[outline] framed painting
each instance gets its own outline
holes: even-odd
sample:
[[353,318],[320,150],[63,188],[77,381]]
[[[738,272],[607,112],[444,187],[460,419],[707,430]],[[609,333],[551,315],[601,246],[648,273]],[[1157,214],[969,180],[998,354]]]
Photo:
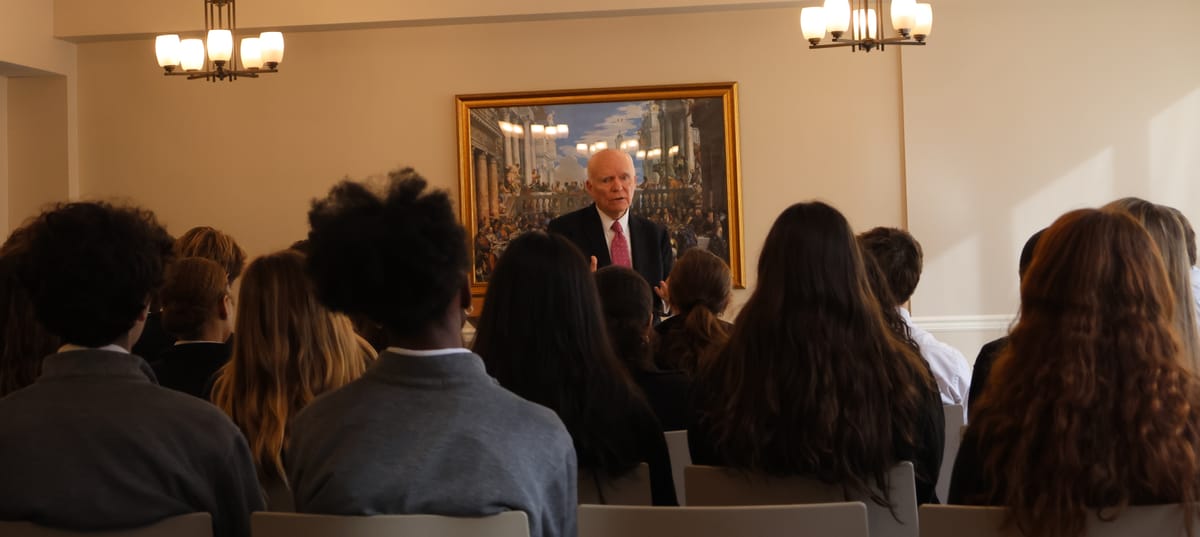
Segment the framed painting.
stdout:
[[510,241],[526,231],[544,230],[551,219],[593,203],[585,187],[588,156],[604,149],[620,149],[632,156],[638,181],[630,210],[667,228],[676,258],[690,248],[705,248],[728,262],[736,288],[745,286],[738,135],[737,83],[721,83],[494,94],[457,95],[461,219],[469,235],[472,267],[470,278],[474,295],[481,297],[496,263]]

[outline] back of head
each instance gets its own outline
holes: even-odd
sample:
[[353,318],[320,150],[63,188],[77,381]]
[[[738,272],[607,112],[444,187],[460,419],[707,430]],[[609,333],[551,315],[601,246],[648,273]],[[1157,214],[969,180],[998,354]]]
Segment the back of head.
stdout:
[[198,257],[212,260],[222,267],[226,273],[228,282],[232,283],[239,277],[245,265],[246,255],[244,251],[231,236],[213,228],[205,226],[191,228],[175,241],[174,249],[176,256],[180,258],[191,257]]
[[162,304],[162,320],[164,329],[175,338],[182,340],[197,340],[205,324],[220,317],[219,306],[228,291],[228,274],[224,267],[209,259],[198,257],[187,257],[176,261],[168,267],[164,284],[160,293]]
[[118,207],[102,202],[77,202],[58,205],[39,216],[27,225],[27,248],[16,256],[18,274],[28,292],[38,318],[44,327],[67,343],[96,347],[112,343],[129,332],[146,310],[149,296],[161,286],[165,264],[171,259],[171,238],[159,224],[151,212],[133,207]]
[[35,318],[30,300],[16,273],[15,253],[25,246],[25,234],[23,229],[16,230],[0,249],[0,397],[33,383],[40,373],[42,358],[51,353],[60,345],[59,339],[46,331]]
[[389,174],[389,184],[381,194],[362,184],[345,181],[334,187],[326,198],[314,201],[309,216],[308,265],[322,302],[335,311],[362,315],[379,324],[391,334],[401,336],[419,334],[444,316],[452,300],[458,297],[464,285],[468,265],[465,232],[459,224],[447,193],[443,191],[426,191],[426,181],[410,168]]
[[230,361],[221,370],[213,388],[212,401],[233,419],[246,436],[260,469],[283,476],[280,456],[286,425],[292,416],[318,395],[338,388],[360,377],[372,355],[361,344],[348,318],[330,311],[319,303],[307,273],[303,254],[292,250],[285,250],[254,259],[246,268],[240,287],[233,352]]
[[870,252],[863,250],[862,255],[868,281],[872,292],[881,306],[881,313],[889,329],[902,341],[909,345],[913,350],[920,352],[919,346],[912,337],[910,328],[898,309],[899,304],[892,294],[886,277],[878,262]]
[[760,257],[757,287],[739,315],[727,346],[701,369],[696,381],[700,418],[714,433],[717,451],[733,466],[779,475],[807,475],[869,493],[869,482],[886,483],[886,471],[897,462],[896,444],[915,446],[918,419],[926,402],[936,397],[932,381],[919,356],[895,337],[885,326],[878,302],[869,289],[864,265],[848,222],[836,209],[818,201],[793,205],[779,215],[767,237]]
[[609,344],[594,280],[583,255],[566,237],[530,231],[513,240],[500,258],[490,280],[473,347],[484,360],[489,373],[515,394],[556,411],[574,440],[580,465],[606,470],[616,475],[641,462],[631,447],[635,444],[626,418],[629,410],[637,405],[647,408]]
[[859,242],[864,250],[873,256],[887,279],[889,288],[898,305],[908,302],[916,288],[921,275],[923,262],[923,253],[920,245],[910,233],[901,229],[884,227],[876,227],[860,235]]
[[631,269],[613,265],[598,270],[595,274],[595,280],[610,341],[616,354],[632,370],[652,370],[649,341],[653,311],[652,293],[649,284],[636,272]]
[[703,355],[714,347],[722,345],[728,339],[728,330],[719,317],[728,306],[732,295],[732,281],[729,266],[720,258],[706,250],[691,247],[675,262],[668,280],[668,295],[677,314],[684,319],[681,330],[669,332],[660,339],[657,357],[660,366],[666,369],[675,369],[684,371],[690,375],[695,373]]
[[1041,236],[1045,231],[1045,227],[1029,237],[1023,247],[1020,253],[1018,270],[1019,278],[1023,279],[1032,260],[1035,249],[1040,240]]
[[1180,346],[1172,324],[1171,288],[1162,261],[1149,235],[1126,213],[1085,209],[1065,213],[1043,234],[1022,285],[1021,315],[992,374],[993,380],[976,405],[971,424],[984,451],[982,472],[992,489],[969,501],[1008,506],[1015,521],[1032,536],[1081,536],[1094,507],[1123,506],[1131,502],[1191,504],[1200,492],[1200,400],[1195,379],[1179,362]]
[[1190,266],[1195,266],[1197,263],[1196,233],[1189,220],[1179,209],[1172,207],[1165,207],[1169,210],[1176,216],[1184,230],[1184,235],[1185,245]]
[[1145,228],[1157,246],[1171,283],[1174,300],[1175,323],[1184,344],[1185,360],[1194,371],[1200,371],[1200,331],[1197,327],[1197,321],[1191,285],[1191,268],[1184,226],[1172,209],[1139,198],[1127,197],[1106,204],[1105,209],[1122,210],[1130,214]]

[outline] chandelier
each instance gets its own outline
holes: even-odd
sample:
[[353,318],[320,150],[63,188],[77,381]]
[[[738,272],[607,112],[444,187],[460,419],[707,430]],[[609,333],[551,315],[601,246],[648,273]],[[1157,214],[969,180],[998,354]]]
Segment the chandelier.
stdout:
[[189,80],[201,78],[212,81],[227,79],[231,82],[239,77],[257,78],[260,73],[275,73],[283,57],[284,47],[282,32],[263,32],[257,37],[247,37],[242,39],[239,46],[235,46],[236,15],[235,0],[204,0],[206,41],[196,38],[180,40],[177,34],[159,35],[156,39],[156,54],[158,62],[167,76],[187,76]]
[[[887,36],[880,19],[883,9],[883,0],[826,0],[823,7],[806,7],[801,10],[801,26],[803,35],[809,42],[811,48],[851,47],[852,51],[862,50],[869,53],[874,47],[884,51],[885,45],[924,45],[932,25],[932,7],[926,3],[918,3],[914,0],[892,0],[890,13],[893,27],[899,35],[892,37]],[[830,43],[820,44],[827,32],[833,37]],[[849,39],[842,38],[849,29],[851,33]]]

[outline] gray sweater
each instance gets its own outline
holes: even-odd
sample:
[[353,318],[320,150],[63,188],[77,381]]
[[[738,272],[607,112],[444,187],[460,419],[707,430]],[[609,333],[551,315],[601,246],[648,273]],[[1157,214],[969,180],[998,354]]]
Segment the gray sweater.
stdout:
[[0,400],[0,520],[27,520],[47,526],[92,530],[137,527],[170,516],[194,512],[211,512],[216,537],[249,536],[249,513],[263,507],[253,462],[242,433],[227,417],[211,404],[189,395],[157,386],[148,365],[138,356],[106,350],[78,350],[52,355],[44,359],[42,374],[35,383]]
[[483,516],[516,509],[527,513],[532,537],[574,537],[576,533],[576,460],[571,438],[555,413],[506,391],[487,375],[481,358],[470,353],[429,356],[411,356],[385,352],[362,378],[309,404],[293,421],[284,460],[298,512],[349,515],[400,514],[436,514],[452,516]]

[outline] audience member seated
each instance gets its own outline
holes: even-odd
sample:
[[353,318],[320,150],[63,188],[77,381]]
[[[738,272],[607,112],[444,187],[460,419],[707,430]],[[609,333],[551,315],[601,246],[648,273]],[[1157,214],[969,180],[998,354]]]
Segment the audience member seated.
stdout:
[[656,327],[657,337],[655,360],[658,367],[667,370],[680,370],[689,376],[695,375],[703,356],[724,344],[733,325],[719,318],[728,306],[732,295],[732,282],[730,270],[725,261],[708,251],[694,248],[686,251],[675,263],[668,281],[668,297],[675,315],[663,321]]
[[1187,252],[1186,231],[1183,224],[1171,208],[1133,197],[1127,197],[1111,202],[1103,208],[1125,210],[1147,230],[1157,246],[1169,278],[1173,296],[1174,321],[1184,348],[1184,359],[1194,373],[1200,373],[1200,329],[1197,325],[1195,302],[1191,287],[1191,266]]
[[950,489],[950,503],[1007,506],[1008,518],[1029,537],[1080,537],[1098,507],[1113,517],[1126,505],[1183,503],[1187,520],[1191,520],[1200,494],[1200,383],[1187,367],[1174,323],[1172,290],[1165,267],[1150,235],[1125,213],[1113,210],[1082,209],[1062,215],[1041,237],[1021,287],[1021,315],[994,367],[990,381],[979,400],[957,456]]
[[25,230],[18,228],[0,248],[0,398],[34,382],[40,374],[42,358],[55,352],[61,343],[58,337],[48,332],[35,317],[31,301],[16,272],[15,255],[27,242]]
[[[969,408],[974,408],[975,401],[979,398],[988,382],[992,367],[997,357],[1007,344],[1009,337],[1005,335],[987,343],[982,347],[974,363],[968,403]],[[1043,228],[1031,236],[1026,242],[1020,254],[1018,272],[1019,279],[1023,281],[1027,269],[1031,261],[1037,244],[1045,229]]]
[[359,184],[343,181],[324,199],[315,202],[309,216],[311,226],[309,268],[322,301],[334,310],[364,316],[384,327],[392,343],[362,378],[312,403],[294,421],[285,460],[298,511],[339,515],[434,514],[453,516],[485,516],[508,510],[525,511],[533,537],[573,537],[576,533],[576,461],[568,432],[555,414],[500,387],[486,372],[482,359],[462,347],[461,331],[471,296],[467,278],[468,262],[465,234],[445,191],[425,191],[427,182],[410,169],[393,172],[382,196]]
[[25,520],[48,526],[80,530],[99,530],[142,526],[170,516],[194,512],[210,512],[216,537],[249,536],[249,512],[263,508],[251,457],[244,438],[226,416],[204,401],[157,385],[147,363],[128,352],[144,327],[150,296],[162,282],[163,270],[171,255],[171,238],[148,211],[99,203],[69,203],[42,214],[26,228],[28,244],[15,256],[19,276],[29,293],[40,323],[65,342],[58,353],[45,357],[38,381],[0,400],[0,520]]
[[[231,287],[243,270],[246,258],[245,253],[232,237],[211,227],[202,226],[191,229],[175,240],[173,248],[176,259],[199,257],[211,260],[222,266],[228,277],[228,283]],[[143,334],[132,350],[133,354],[140,356],[149,361],[157,361],[162,353],[171,348],[175,338],[166,331],[162,325],[159,300],[155,300]]]
[[1197,259],[1196,234],[1189,220],[1181,211],[1173,207],[1167,207],[1176,217],[1184,228],[1184,234],[1185,246],[1188,258],[1191,289],[1195,306],[1194,311],[1198,323],[1200,323],[1200,267],[1196,267]]
[[285,250],[254,259],[247,268],[241,284],[231,360],[219,371],[212,388],[211,398],[243,431],[253,454],[270,509],[274,511],[291,511],[291,495],[287,490],[281,454],[291,418],[319,395],[337,389],[360,377],[375,353],[355,332],[348,317],[330,312],[318,301],[311,281],[306,272],[304,255],[294,250]]
[[233,332],[233,299],[225,269],[210,259],[191,257],[173,262],[166,271],[166,282],[160,293],[162,304],[162,322],[167,334],[176,339],[175,344],[159,355],[159,360],[151,364],[160,385],[208,400],[208,390],[213,376],[228,361],[231,353],[230,337]]
[[966,408],[971,378],[971,369],[962,353],[956,349],[936,339],[932,334],[913,323],[908,310],[902,306],[909,301],[918,284],[922,272],[923,254],[920,245],[913,236],[906,231],[894,228],[876,227],[860,235],[858,241],[864,251],[871,254],[886,277],[895,305],[907,325],[912,338],[920,349],[920,354],[928,364],[938,385],[942,403],[948,405],[962,405]]
[[572,436],[581,472],[591,472],[598,484],[626,474],[644,461],[649,464],[653,502],[657,505],[677,505],[667,447],[661,427],[642,394],[614,353],[609,343],[590,264],[569,240],[557,234],[527,232],[510,243],[491,276],[473,347],[484,360],[489,373],[514,393],[556,411]]
[[793,205],[783,212],[769,231],[760,256],[756,289],[737,317],[728,344],[700,369],[694,381],[697,423],[688,429],[689,445],[694,464],[725,466],[776,476],[804,476],[842,485],[854,493],[875,497],[882,504],[892,504],[885,485],[887,472],[900,461],[913,461],[918,502],[935,501],[934,487],[940,469],[944,439],[944,420],[937,388],[923,359],[886,326],[880,305],[870,290],[859,246],[845,218],[835,209],[819,201]]
[[913,338],[906,318],[901,314],[899,306],[891,292],[885,274],[872,254],[860,248],[868,283],[870,288],[880,305],[883,318],[887,326],[895,336],[916,352],[920,353],[920,347]]
[[655,367],[651,350],[653,346],[653,294],[650,287],[639,274],[628,268],[611,265],[596,271],[595,278],[610,342],[614,351],[625,365],[656,415],[664,431],[685,429],[689,421],[687,417],[690,382],[687,375],[679,371],[665,371]]

